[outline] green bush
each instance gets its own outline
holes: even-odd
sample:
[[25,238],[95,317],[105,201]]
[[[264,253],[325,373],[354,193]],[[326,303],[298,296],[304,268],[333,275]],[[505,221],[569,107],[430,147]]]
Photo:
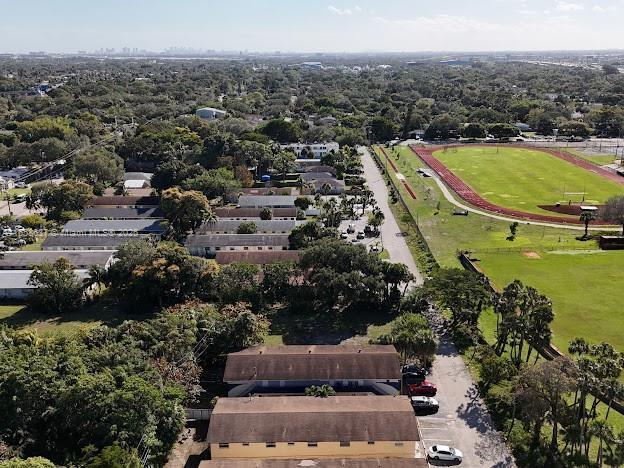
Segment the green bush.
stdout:
[[26,228],[33,229],[40,229],[46,226],[46,221],[42,215],[36,214],[32,214],[26,216],[21,219],[21,225]]

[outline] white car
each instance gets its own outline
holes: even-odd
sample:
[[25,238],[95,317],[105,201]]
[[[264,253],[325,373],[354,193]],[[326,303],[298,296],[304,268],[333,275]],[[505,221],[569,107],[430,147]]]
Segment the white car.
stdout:
[[461,462],[463,457],[463,453],[458,449],[443,445],[433,445],[428,450],[428,454],[429,458],[436,460],[446,461]]

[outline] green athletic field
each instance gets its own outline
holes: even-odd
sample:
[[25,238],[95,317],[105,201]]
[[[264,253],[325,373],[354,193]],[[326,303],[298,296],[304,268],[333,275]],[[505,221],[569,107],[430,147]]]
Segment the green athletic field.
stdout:
[[493,147],[463,147],[437,151],[433,154],[451,170],[485,199],[497,205],[533,213],[556,215],[556,213],[539,208],[538,205],[553,205],[558,202],[564,203],[584,201],[589,204],[602,204],[612,195],[624,193],[624,186],[538,150],[491,146]]
[[508,253],[476,253],[479,266],[499,287],[503,287],[515,279],[519,279],[525,284],[534,287],[550,298],[556,315],[552,327],[554,333],[553,342],[561,351],[566,352],[568,342],[575,337],[583,337],[593,343],[605,341],[613,345],[620,351],[624,351],[624,297],[621,293],[621,266],[624,261],[624,251],[565,251],[538,251],[527,255],[520,252]]

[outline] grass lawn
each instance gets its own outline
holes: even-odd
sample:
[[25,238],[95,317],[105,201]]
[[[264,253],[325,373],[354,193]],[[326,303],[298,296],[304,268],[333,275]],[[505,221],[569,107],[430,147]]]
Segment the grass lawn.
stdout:
[[[26,194],[30,194],[31,190],[30,188],[12,188],[14,189],[9,189],[6,193],[10,199],[18,195]],[[1,196],[1,200],[6,200],[6,196],[4,192],[3,192]]]
[[548,205],[556,203],[581,202],[585,193],[585,201],[590,204],[601,204],[611,196],[622,193],[624,186],[538,150],[501,147],[470,147],[436,151],[433,155],[467,183],[485,199],[500,206],[536,213],[553,215],[555,213],[541,209],[537,205]]
[[624,261],[624,251],[594,251],[590,254],[579,251],[564,251],[544,252],[537,252],[541,258],[529,258],[521,253],[477,253],[480,267],[500,288],[517,278],[551,298],[556,316],[552,326],[554,334],[552,343],[565,353],[569,341],[576,337],[583,337],[592,342],[606,341],[624,352],[624,316],[621,312],[624,308],[624,297],[621,293],[621,266]]
[[57,317],[50,317],[31,311],[24,305],[0,305],[0,325],[7,325],[15,328],[27,330],[36,330],[42,335],[72,333],[82,329],[87,329],[102,325],[116,325],[126,320],[141,320],[149,317],[141,314],[134,315],[128,314],[120,310],[114,305],[104,302],[98,302],[77,312],[65,314]]
[[614,154],[588,154],[580,150],[572,148],[562,148],[562,150],[566,151],[574,155],[593,163],[601,166],[613,163],[616,158]]

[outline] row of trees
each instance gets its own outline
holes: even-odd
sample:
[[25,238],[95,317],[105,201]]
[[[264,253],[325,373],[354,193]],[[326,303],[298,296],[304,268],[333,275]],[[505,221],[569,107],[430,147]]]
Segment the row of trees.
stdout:
[[[536,290],[516,280],[494,294],[483,275],[463,270],[439,269],[424,285],[420,294],[415,294],[413,298],[428,297],[450,313],[449,327],[460,350],[471,350],[470,359],[479,374],[479,390],[514,451],[517,462],[523,466],[587,466],[594,455],[596,465],[608,464],[615,467],[624,462],[624,432],[617,433],[616,426],[609,422],[613,403],[624,398],[624,385],[620,382],[624,363],[624,355],[607,343],[590,344],[580,337],[570,342],[568,352],[570,356],[547,360],[542,357],[549,348],[552,335],[550,326],[554,318],[551,301]],[[478,326],[479,315],[492,308],[496,316],[495,341],[487,343]]]

